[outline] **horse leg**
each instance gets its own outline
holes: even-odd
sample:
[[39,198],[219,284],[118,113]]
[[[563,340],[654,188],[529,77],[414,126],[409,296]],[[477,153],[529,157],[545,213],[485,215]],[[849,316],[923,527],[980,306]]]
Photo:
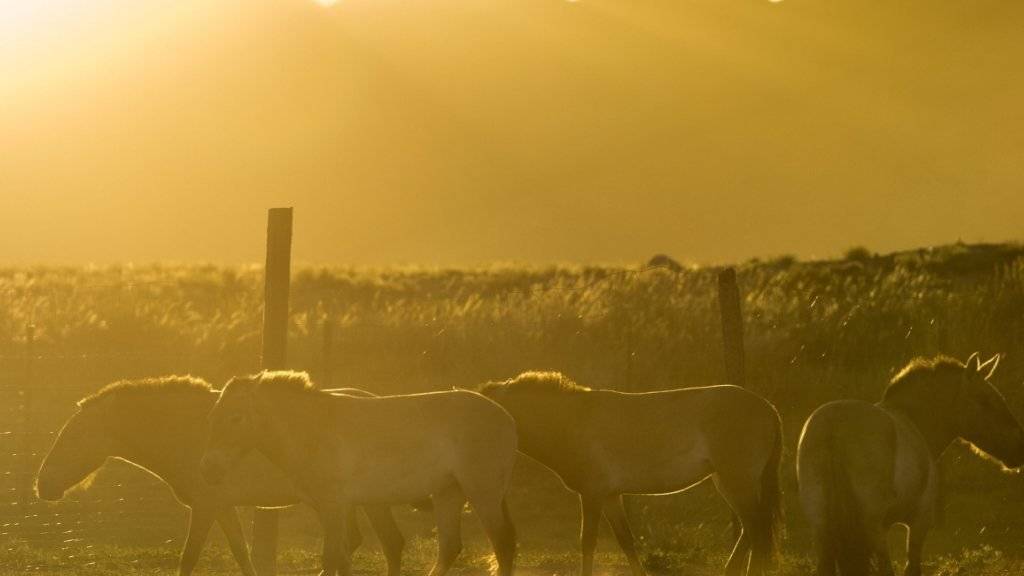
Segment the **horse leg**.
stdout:
[[626,515],[621,495],[616,495],[605,500],[604,509],[604,515],[612,529],[621,548],[627,557],[634,576],[645,576],[645,572],[635,547],[635,540]]
[[837,561],[833,549],[829,542],[824,541],[824,532],[816,532],[814,539],[814,549],[816,554],[817,560],[815,576],[836,576],[837,572]]
[[603,498],[580,493],[581,513],[581,524],[580,541],[582,554],[581,560],[580,576],[592,576],[594,558]]
[[322,543],[321,570],[318,576],[335,576],[336,568],[336,560],[338,544],[338,539],[336,534],[337,526],[335,519],[331,517],[327,512],[320,512],[320,519],[323,533],[322,538]]
[[356,521],[354,505],[347,504],[342,506],[338,516],[341,521],[338,531],[340,541],[338,542],[337,553],[335,564],[335,571],[338,576],[351,576],[351,563],[352,551],[356,548],[348,543],[348,538],[353,529],[350,525]]
[[256,572],[251,560],[240,520],[234,507],[229,506],[218,512],[217,519],[228,541],[230,549],[244,576],[256,576]]
[[887,531],[882,523],[871,523],[875,527],[869,530],[868,534],[873,556],[876,563],[876,571],[879,576],[895,576],[889,550],[889,546],[887,536]]
[[907,551],[907,557],[908,561],[905,569],[904,576],[921,576],[922,572],[921,564],[922,560],[923,545],[929,530],[929,526],[925,523],[914,523],[909,528]]
[[320,510],[320,518],[323,529],[323,556],[321,576],[349,576],[350,571],[348,549],[346,542],[347,536],[349,511],[347,506],[335,505],[325,505]]
[[759,529],[758,522],[762,520],[760,509],[747,517],[748,525],[752,526],[748,540],[751,548],[749,564],[747,570],[748,576],[763,576],[768,570],[770,562],[771,543],[767,541],[763,533],[758,533]]
[[[733,511],[734,532],[737,525],[739,533],[726,565],[725,572],[726,576],[741,576],[748,574],[761,574],[755,570],[764,570],[761,565],[753,563],[751,526],[754,524],[753,519],[757,509],[757,494],[748,494],[749,490],[741,490],[732,486],[741,484],[741,482],[728,481],[719,473],[715,473],[712,478],[716,488]],[[748,568],[749,564],[756,564]]]
[[190,508],[190,515],[189,528],[184,547],[180,557],[179,576],[188,576],[192,573],[199,558],[202,549],[215,518],[215,513],[212,507],[196,505]]
[[346,524],[346,551],[350,557],[359,548],[363,541],[363,538],[358,525],[358,520],[356,514],[356,509],[353,505],[347,513]]
[[438,550],[436,562],[428,576],[443,576],[451,567],[462,550],[461,527],[461,513],[466,500],[458,486],[453,484],[444,488],[433,496],[433,504],[437,526],[438,542]]
[[387,565],[387,576],[400,576],[402,556],[405,541],[393,517],[390,507],[386,506],[365,506],[364,510],[380,542]]
[[824,493],[821,487],[820,479],[811,475],[802,469],[804,475],[800,479],[799,494],[800,504],[804,515],[810,526],[811,536],[816,562],[815,576],[836,576],[838,567],[834,543],[830,541],[825,510],[826,506]]
[[741,525],[739,537],[734,545],[726,564],[725,572],[726,576],[742,576],[748,573],[748,567],[751,555],[751,550],[750,539],[746,530]]
[[511,521],[503,493],[495,492],[482,497],[476,496],[472,493],[467,495],[470,503],[492,545],[497,565],[497,576],[512,576],[516,551],[516,541],[515,528]]
[[740,519],[738,515],[732,510],[730,518],[731,528],[732,537],[734,541],[738,540],[741,535],[742,531],[742,527]]

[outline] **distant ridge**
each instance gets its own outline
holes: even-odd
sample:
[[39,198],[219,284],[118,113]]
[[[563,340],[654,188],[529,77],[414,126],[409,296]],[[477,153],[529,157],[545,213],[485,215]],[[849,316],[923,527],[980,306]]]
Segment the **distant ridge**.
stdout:
[[1017,243],[987,243],[969,244],[959,242],[952,244],[897,251],[885,254],[877,254],[861,247],[851,248],[844,257],[801,261],[791,255],[768,259],[755,258],[743,264],[740,268],[787,268],[793,266],[834,268],[838,271],[858,269],[884,271],[899,266],[917,267],[940,276],[970,275],[990,272],[1024,258],[1024,245]]

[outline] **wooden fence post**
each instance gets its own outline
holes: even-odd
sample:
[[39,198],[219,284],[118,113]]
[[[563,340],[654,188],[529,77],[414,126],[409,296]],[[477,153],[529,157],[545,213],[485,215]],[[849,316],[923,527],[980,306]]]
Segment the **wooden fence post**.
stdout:
[[35,347],[35,324],[30,324],[26,327],[25,338],[25,379],[26,385],[23,389],[22,404],[21,442],[19,448],[19,454],[21,458],[21,468],[18,472],[18,485],[19,499],[22,506],[28,506],[33,500],[32,486],[35,473],[35,462],[32,456],[33,450],[37,444],[37,431],[34,419],[34,391],[36,384],[34,377]]
[[745,386],[745,359],[742,314],[740,296],[735,269],[730,267],[719,272],[718,279],[718,292],[721,318],[726,382],[739,386]]
[[333,361],[332,357],[334,333],[334,323],[329,307],[323,319],[322,326],[321,377],[322,379],[321,388],[333,388]]
[[626,392],[636,392],[635,373],[635,343],[634,334],[632,326],[627,326],[626,331],[626,347],[625,370],[624,387]]
[[[285,369],[287,360],[287,337],[289,306],[291,249],[293,216],[293,208],[272,208],[268,213],[267,243],[265,273],[265,302],[262,341],[262,368],[268,370]],[[253,521],[253,562],[259,576],[274,576],[276,572],[277,547],[279,528],[279,511],[275,509],[257,509]]]
[[[636,346],[634,329],[633,328],[631,314],[627,312],[623,314],[625,321],[625,332],[624,336],[625,344],[624,375],[622,392],[636,392],[635,374],[636,362],[635,348]],[[619,308],[625,305],[630,305],[634,304],[626,296],[629,292],[629,286],[630,274],[623,274],[619,285],[621,290]],[[626,506],[629,507],[627,502]]]

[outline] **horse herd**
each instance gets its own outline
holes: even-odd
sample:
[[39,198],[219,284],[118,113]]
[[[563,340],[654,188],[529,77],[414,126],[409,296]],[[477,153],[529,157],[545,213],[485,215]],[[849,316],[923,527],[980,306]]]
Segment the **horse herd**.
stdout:
[[[605,517],[636,576],[645,574],[622,504],[622,494],[663,494],[682,491],[709,478],[733,511],[738,536],[724,571],[728,575],[763,575],[770,566],[782,518],[779,476],[782,452],[781,420],[773,404],[746,389],[725,385],[639,393],[590,390],[555,372],[530,372],[476,389],[380,397],[357,389],[320,390],[301,372],[264,372],[232,379],[219,391],[191,376],[114,383],[81,400],[42,463],[35,486],[41,499],[58,500],[73,486],[87,484],[108,457],[116,457],[143,467],[164,480],[192,513],[178,573],[191,574],[212,524],[220,524],[243,574],[255,576],[235,506],[282,507],[304,502],[315,508],[323,529],[322,576],[349,575],[351,553],[362,541],[355,521],[356,506],[363,509],[381,542],[389,576],[400,576],[403,538],[391,513],[391,505],[408,504],[434,511],[439,547],[431,576],[447,573],[461,551],[461,510],[469,502],[493,547],[499,576],[512,575],[517,539],[505,499],[513,467],[520,452],[548,467],[581,498],[581,576],[592,575],[598,524]],[[921,575],[921,546],[936,517],[940,491],[937,460],[946,447],[959,438],[1010,469],[1024,465],[1024,431],[990,380],[999,356],[983,363],[976,353],[965,362],[942,356],[915,359],[888,384],[881,402],[835,401],[818,408],[804,424],[796,459],[800,502],[813,531],[818,576],[894,574],[884,535],[892,524],[909,526],[907,576]]]

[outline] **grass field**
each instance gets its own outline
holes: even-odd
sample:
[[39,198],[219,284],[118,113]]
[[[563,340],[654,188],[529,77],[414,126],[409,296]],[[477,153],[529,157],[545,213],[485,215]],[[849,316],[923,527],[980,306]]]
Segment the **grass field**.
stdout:
[[[74,410],[73,400],[115,379],[188,372],[219,382],[258,366],[262,289],[260,268],[176,265],[89,268],[0,268],[0,491],[8,496],[0,507],[0,574],[172,574],[184,532],[184,512],[160,483],[124,463],[112,462],[89,490],[58,504],[18,503],[19,477],[36,466],[53,430]],[[470,386],[530,369],[559,369],[587,386],[639,390],[719,383],[723,380],[714,268],[506,267],[467,270],[298,268],[293,279],[290,364],[311,371],[322,385],[357,386],[384,393]],[[807,533],[795,503],[792,458],[799,426],[815,406],[839,397],[877,398],[889,377],[914,355],[944,352],[963,358],[973,351],[1006,354],[995,381],[1019,415],[1024,413],[1024,248],[1012,245],[954,246],[881,256],[855,251],[837,261],[799,262],[787,257],[738,266],[745,315],[749,386],[777,404],[784,418],[787,440],[784,483],[790,515],[781,574],[809,574]],[[945,522],[926,547],[932,574],[1024,574],[1024,479],[1000,472],[957,445],[944,459],[949,496]],[[715,574],[728,552],[728,512],[708,486],[683,495],[629,500],[629,511],[649,566],[658,573]],[[577,514],[573,497],[547,474],[525,463],[517,473],[511,507],[520,530],[521,567],[531,575],[571,574],[574,567]],[[282,568],[295,574],[313,569],[319,529],[306,511],[285,512]],[[430,518],[411,511],[398,512],[410,543],[407,562],[410,574],[427,569],[432,553]],[[469,550],[459,572],[483,573],[485,551],[474,520],[467,518]],[[234,573],[233,564],[217,535],[201,566],[205,573]],[[625,573],[625,564],[607,533],[602,535],[600,564],[610,574]],[[366,551],[357,560],[358,573],[381,573],[380,559]],[[323,349],[322,326],[326,318],[336,326],[332,349]],[[29,324],[36,326],[31,352],[26,338]]]
[[[102,560],[91,562],[70,571],[65,568],[49,570],[32,570],[32,574],[54,576],[72,573],[88,576],[176,575],[176,550],[169,547],[153,548],[114,547],[97,551]],[[1008,559],[988,546],[964,551],[957,555],[939,557],[927,567],[934,576],[1007,576],[1020,574],[1024,567],[1021,562]],[[563,554],[544,554],[521,552],[518,558],[517,574],[525,576],[562,576],[575,574],[575,559]],[[721,568],[704,562],[694,563],[681,554],[667,556],[661,555],[646,558],[652,574],[682,573],[697,576],[710,576],[720,574]],[[278,571],[282,574],[316,574],[317,556],[306,549],[288,549],[282,555]],[[195,573],[225,575],[239,573],[230,556],[224,549],[214,548],[207,553]],[[451,573],[461,576],[482,576],[489,574],[488,561],[483,549],[476,548],[468,551]],[[596,573],[600,576],[626,576],[630,574],[628,566],[618,554],[598,552]],[[429,571],[432,553],[426,541],[417,541],[414,553],[407,554],[407,573],[424,574]],[[386,569],[382,561],[368,551],[357,553],[354,559],[353,572],[358,575],[383,574]],[[805,558],[786,557],[780,562],[777,573],[781,576],[806,576],[813,573],[812,564]],[[14,565],[0,570],[4,576],[26,574],[22,567]]]

